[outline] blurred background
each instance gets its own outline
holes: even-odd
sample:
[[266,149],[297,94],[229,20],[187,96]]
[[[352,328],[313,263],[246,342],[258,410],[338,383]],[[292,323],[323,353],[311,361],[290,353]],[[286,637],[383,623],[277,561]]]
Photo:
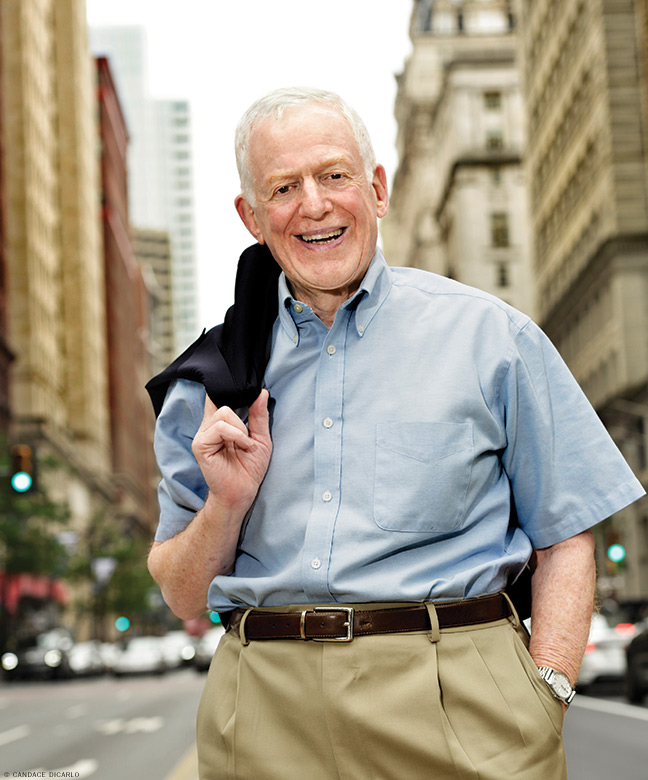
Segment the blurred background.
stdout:
[[[143,384],[208,327],[220,322],[232,298],[237,257],[251,241],[232,208],[238,186],[233,153],[234,127],[253,99],[278,86],[304,84],[337,90],[363,115],[391,182],[391,209],[381,226],[381,243],[390,264],[423,268],[492,292],[532,316],[553,340],[640,480],[648,485],[648,0],[329,0],[325,6],[294,0],[152,2],[148,0],[0,0],[0,656],[0,738],[7,770],[64,769],[98,779],[141,775],[153,779],[194,777],[193,723],[204,672],[222,629],[216,614],[183,624],[172,616],[146,569],[145,558],[155,530],[157,473],[152,450],[154,418]],[[644,498],[596,528],[600,614],[595,616],[579,687],[590,695],[567,718],[571,778],[645,777],[645,697],[648,689],[648,502]],[[127,756],[113,748],[122,739]]]

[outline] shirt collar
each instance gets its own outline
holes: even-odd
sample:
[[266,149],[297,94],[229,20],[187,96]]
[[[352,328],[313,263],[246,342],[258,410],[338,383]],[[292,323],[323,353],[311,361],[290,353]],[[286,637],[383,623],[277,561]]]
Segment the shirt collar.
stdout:
[[[355,326],[359,336],[363,336],[372,320],[389,293],[392,284],[391,271],[380,248],[377,248],[373,258],[359,288],[353,296],[343,304],[340,308],[355,309]],[[300,320],[309,315],[312,311],[308,306],[294,299],[289,289],[284,272],[279,275],[278,294],[279,304],[278,308],[280,322],[294,343],[298,344],[298,325]],[[302,311],[296,310],[294,306],[304,306]]]

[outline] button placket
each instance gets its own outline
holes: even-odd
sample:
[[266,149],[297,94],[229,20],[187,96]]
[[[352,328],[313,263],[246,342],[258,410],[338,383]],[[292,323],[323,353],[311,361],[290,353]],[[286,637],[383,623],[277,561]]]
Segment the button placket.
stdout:
[[342,408],[344,381],[344,355],[348,318],[338,317],[322,346],[317,371],[314,416],[314,501],[306,532],[302,573],[304,577],[304,588],[307,595],[314,600],[328,600],[331,596],[328,587],[329,561],[335,524],[339,510],[341,466],[342,424]]

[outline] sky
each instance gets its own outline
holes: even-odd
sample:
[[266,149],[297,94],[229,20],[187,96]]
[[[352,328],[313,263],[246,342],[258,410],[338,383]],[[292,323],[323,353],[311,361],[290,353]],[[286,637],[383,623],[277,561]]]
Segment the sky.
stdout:
[[253,242],[232,206],[239,189],[233,149],[234,130],[241,115],[254,100],[279,86],[314,86],[337,92],[360,112],[372,137],[378,161],[385,166],[390,184],[397,166],[395,109],[396,75],[401,73],[411,47],[408,30],[413,0],[328,0],[316,3],[309,0],[86,0],[88,21],[91,26],[135,25],[145,28],[148,48],[149,89],[151,98],[189,100],[192,117],[194,144],[194,184],[200,328],[218,324],[232,301],[236,263],[241,252]]

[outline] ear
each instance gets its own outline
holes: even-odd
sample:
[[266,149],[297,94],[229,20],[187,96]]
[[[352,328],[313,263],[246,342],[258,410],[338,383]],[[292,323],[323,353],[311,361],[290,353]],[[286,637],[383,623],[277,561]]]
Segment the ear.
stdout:
[[252,236],[261,244],[265,243],[261,230],[256,220],[254,210],[243,196],[244,195],[238,195],[235,200],[235,207],[239,216]]
[[388,213],[389,201],[387,179],[386,171],[382,165],[378,165],[375,170],[372,185],[376,194],[377,202],[377,217],[382,218]]

